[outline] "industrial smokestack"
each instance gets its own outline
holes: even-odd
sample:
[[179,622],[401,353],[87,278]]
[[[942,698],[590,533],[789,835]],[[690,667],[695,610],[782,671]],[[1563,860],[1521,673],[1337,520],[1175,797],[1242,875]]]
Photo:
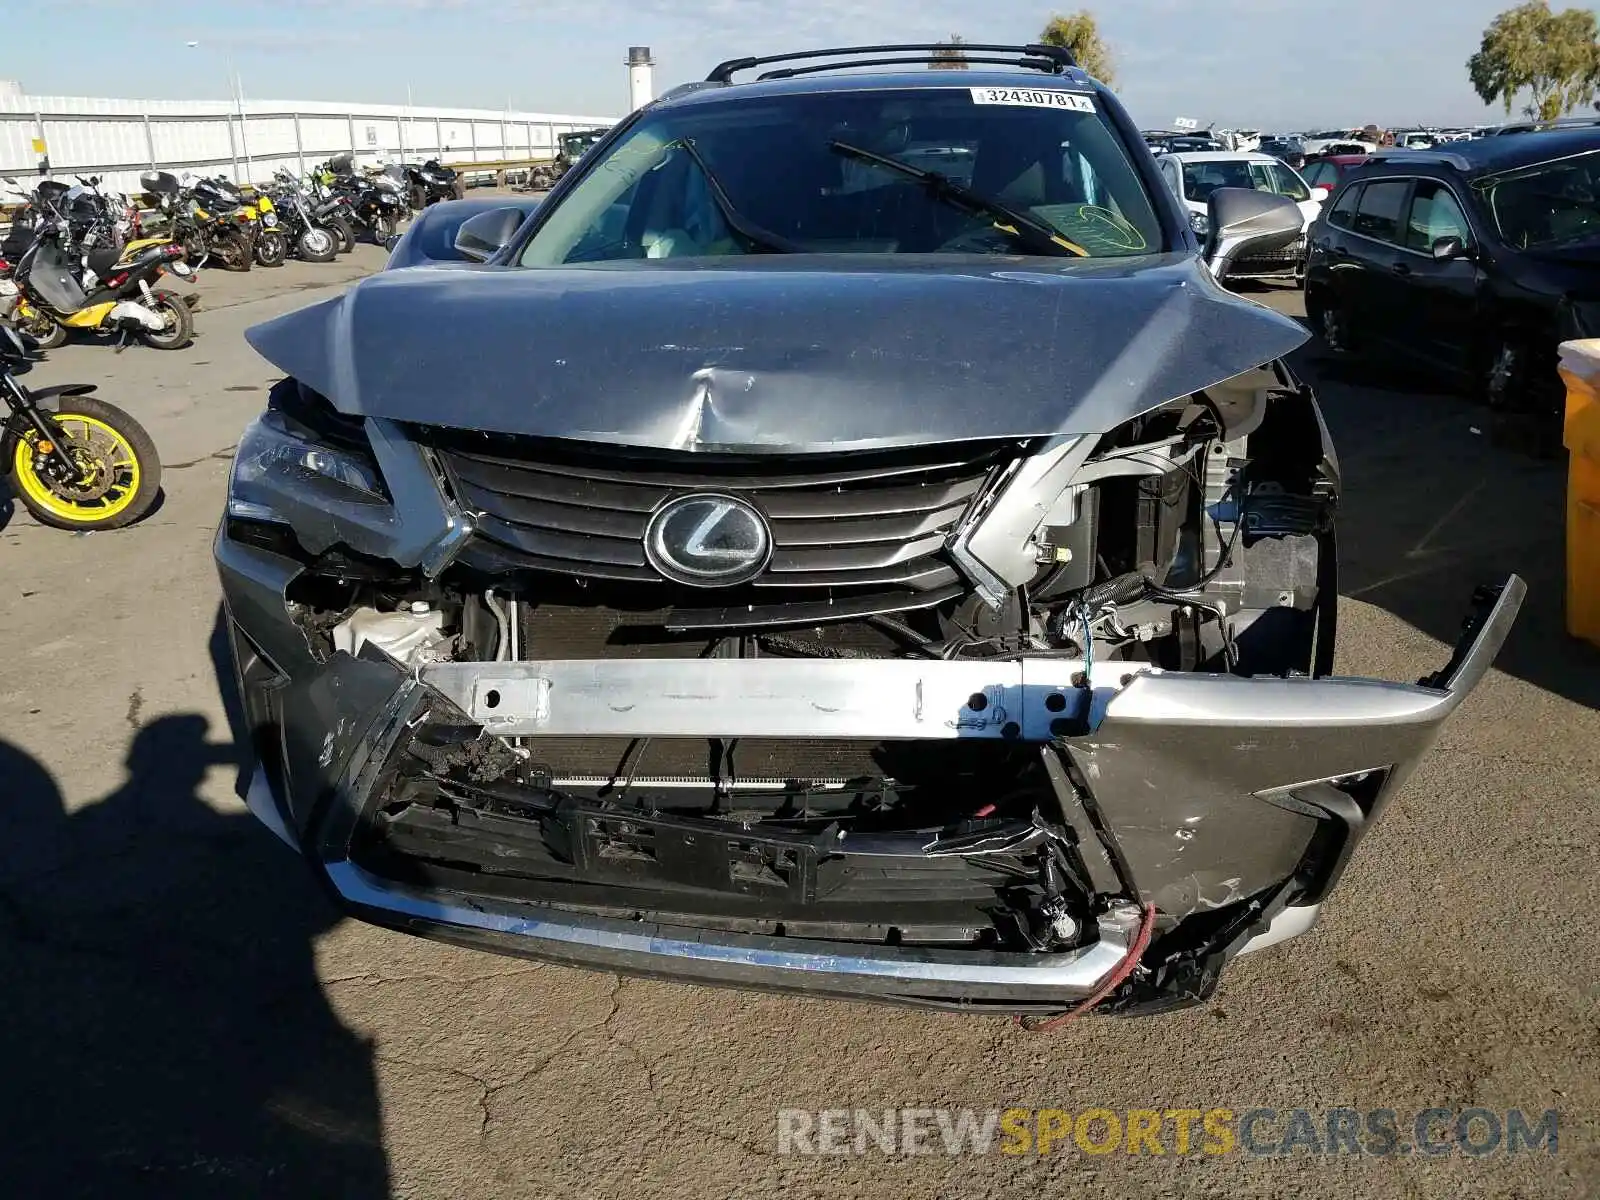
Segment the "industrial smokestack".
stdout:
[[630,107],[635,110],[649,103],[654,97],[653,76],[654,61],[648,47],[634,46],[629,48],[628,54]]

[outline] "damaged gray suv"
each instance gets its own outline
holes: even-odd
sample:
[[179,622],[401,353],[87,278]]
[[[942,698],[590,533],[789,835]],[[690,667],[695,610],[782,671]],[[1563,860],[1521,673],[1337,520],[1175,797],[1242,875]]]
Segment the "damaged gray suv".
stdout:
[[967,71],[928,71],[932,47],[910,45],[738,60],[624,119],[542,202],[465,200],[427,209],[380,273],[337,297],[251,329],[251,345],[287,375],[240,442],[216,549],[254,774],[246,799],[352,914],[383,925],[497,951],[692,981],[991,1011],[1148,1010],[1207,998],[1229,958],[1308,930],[1361,838],[1498,652],[1522,599],[1519,579],[1478,594],[1454,657],[1418,685],[1335,677],[1337,464],[1313,395],[1282,362],[1307,336],[1297,323],[1223,290],[1206,263],[1299,234],[1275,197],[1218,191],[1203,248],[1117,99],[1053,47],[966,46]]

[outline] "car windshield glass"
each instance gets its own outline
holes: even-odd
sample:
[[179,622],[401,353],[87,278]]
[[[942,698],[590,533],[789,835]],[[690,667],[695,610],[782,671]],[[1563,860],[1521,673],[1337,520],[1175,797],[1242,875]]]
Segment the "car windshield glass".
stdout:
[[[1020,237],[993,209],[949,203],[949,195],[915,174],[930,171],[1062,238],[1093,258],[1136,255],[1165,250],[1165,237],[1145,186],[1092,95],[1039,89],[1013,93],[1013,102],[982,102],[991,90],[949,86],[740,97],[670,106],[646,114],[594,163],[585,160],[583,177],[536,232],[520,259],[527,266],[764,253],[960,253],[1028,254],[1049,252],[1046,240]],[[838,149],[840,143],[917,170],[899,171]]]
[[1522,249],[1553,246],[1600,237],[1600,150],[1487,179],[1478,185],[1502,238],[1511,246]]
[[1239,159],[1189,162],[1184,164],[1184,195],[1189,200],[1205,204],[1214,190],[1224,187],[1264,191],[1286,196],[1297,201],[1309,200],[1309,192],[1297,175],[1279,163]]

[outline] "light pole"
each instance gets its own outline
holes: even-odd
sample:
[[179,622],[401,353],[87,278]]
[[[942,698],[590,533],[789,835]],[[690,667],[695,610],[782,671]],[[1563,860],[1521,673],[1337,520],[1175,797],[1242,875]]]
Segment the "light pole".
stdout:
[[[253,173],[253,167],[248,147],[247,124],[241,78],[235,69],[231,53],[224,51],[224,60],[228,72],[229,82],[239,123],[241,148],[244,158],[246,175],[245,179],[235,181],[248,184]],[[194,49],[202,48],[202,44],[195,40],[186,41],[186,47]],[[234,160],[234,169],[236,176],[238,172],[237,159]]]

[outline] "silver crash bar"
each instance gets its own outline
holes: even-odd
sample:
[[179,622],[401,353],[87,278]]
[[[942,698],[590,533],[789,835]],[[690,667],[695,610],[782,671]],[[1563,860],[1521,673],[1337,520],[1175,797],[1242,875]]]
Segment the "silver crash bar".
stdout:
[[1043,657],[963,662],[888,660],[746,659],[551,660],[514,663],[445,662],[421,667],[417,677],[490,732],[501,736],[858,738],[871,740],[980,738],[1042,741],[1099,727],[1106,720],[1182,725],[1349,728],[1426,724],[1442,721],[1483,678],[1510,629],[1527,590],[1521,578],[1511,575],[1495,602],[1439,675],[1415,686],[1362,678],[1256,677],[1170,672],[1119,662],[1094,663]]
[[[1085,664],[1059,658],[1025,658],[1006,661],[966,662],[781,659],[565,660],[513,663],[444,663],[421,667],[419,678],[492,734],[504,736],[684,736],[907,739],[1003,738],[1041,741],[1050,738],[1053,721],[1085,714],[1094,699],[1090,689],[1074,686]],[[1109,663],[1095,668],[1096,694],[1108,700],[1130,668],[1128,663]]]

